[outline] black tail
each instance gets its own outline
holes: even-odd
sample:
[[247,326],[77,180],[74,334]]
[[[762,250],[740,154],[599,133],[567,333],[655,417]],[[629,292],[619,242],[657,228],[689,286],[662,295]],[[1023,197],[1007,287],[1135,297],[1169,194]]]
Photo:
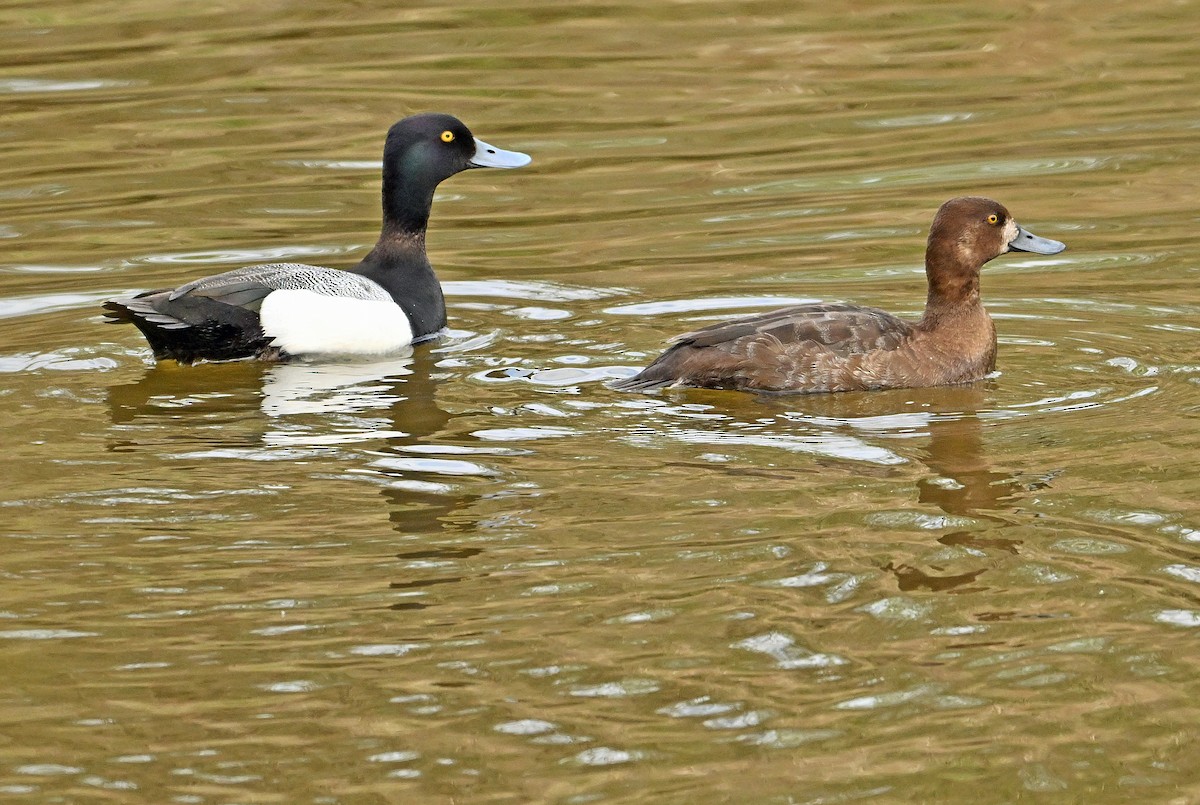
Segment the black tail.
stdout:
[[270,347],[270,340],[262,331],[257,313],[201,297],[182,297],[178,300],[168,300],[167,295],[171,292],[154,290],[131,297],[110,300],[102,304],[108,323],[132,323],[145,337],[157,360],[172,359],[185,365],[201,360],[223,361],[253,357],[279,359],[278,351]]
[[153,308],[152,297],[161,291],[150,291],[131,297],[108,300],[102,304],[107,324],[132,324],[141,332],[151,346],[156,359],[160,359],[172,357],[167,341],[162,337],[161,328],[173,326],[177,328],[187,327],[184,323],[172,318],[162,316]]
[[114,300],[105,301],[102,306],[104,310],[105,323],[112,324],[135,323],[133,315],[127,306],[123,304],[123,300]]

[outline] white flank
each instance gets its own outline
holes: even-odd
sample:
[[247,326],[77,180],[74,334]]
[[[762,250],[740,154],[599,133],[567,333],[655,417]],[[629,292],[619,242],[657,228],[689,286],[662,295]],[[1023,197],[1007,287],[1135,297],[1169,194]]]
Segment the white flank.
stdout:
[[403,310],[392,301],[366,300],[328,296],[305,290],[275,290],[264,299],[259,313],[264,333],[274,338],[273,345],[292,355],[383,355],[398,352],[410,344],[413,336],[411,324]]

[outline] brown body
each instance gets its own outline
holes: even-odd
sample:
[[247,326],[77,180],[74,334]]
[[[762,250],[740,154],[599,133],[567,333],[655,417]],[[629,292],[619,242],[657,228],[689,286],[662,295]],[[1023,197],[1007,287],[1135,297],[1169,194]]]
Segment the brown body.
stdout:
[[987,261],[1011,249],[1053,254],[1065,248],[1063,244],[1033,236],[1016,225],[1002,205],[989,199],[965,196],[943,204],[931,228],[926,254],[928,293],[924,315],[917,321],[907,321],[877,309],[845,304],[818,304],[793,307],[721,323],[679,337],[674,345],[639,374],[613,384],[616,389],[637,391],[673,386],[720,388],[783,393],[813,393],[949,385],[979,380],[995,368],[996,330],[979,297],[979,270]]

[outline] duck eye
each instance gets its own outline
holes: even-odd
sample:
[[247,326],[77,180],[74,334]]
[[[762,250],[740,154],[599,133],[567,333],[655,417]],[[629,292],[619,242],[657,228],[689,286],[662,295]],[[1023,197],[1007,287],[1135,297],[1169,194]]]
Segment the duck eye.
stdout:
[[440,138],[443,142],[448,143],[454,141],[455,137],[454,133],[449,130],[445,130],[440,134]]
[[994,213],[988,215],[986,220],[990,224],[994,225],[998,224],[1000,219],[998,215]]

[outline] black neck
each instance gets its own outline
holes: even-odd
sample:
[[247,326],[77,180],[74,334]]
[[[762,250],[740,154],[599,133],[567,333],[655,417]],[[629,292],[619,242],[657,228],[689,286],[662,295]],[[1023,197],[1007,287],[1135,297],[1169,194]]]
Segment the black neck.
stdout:
[[424,227],[414,232],[390,231],[387,222],[375,248],[351,271],[369,278],[384,288],[404,311],[412,324],[414,340],[436,333],[446,326],[446,310],[441,286],[426,256]]
[[423,192],[419,189],[410,189],[403,186],[390,187],[391,193],[387,192],[389,186],[385,183],[385,191],[383,197],[383,235],[407,235],[424,234],[427,226],[432,204],[433,189]]
[[390,234],[423,235],[427,226],[436,187],[442,177],[430,175],[429,164],[420,160],[421,153],[411,149],[399,155],[392,154],[390,148],[385,147],[382,188],[383,232],[385,237]]

